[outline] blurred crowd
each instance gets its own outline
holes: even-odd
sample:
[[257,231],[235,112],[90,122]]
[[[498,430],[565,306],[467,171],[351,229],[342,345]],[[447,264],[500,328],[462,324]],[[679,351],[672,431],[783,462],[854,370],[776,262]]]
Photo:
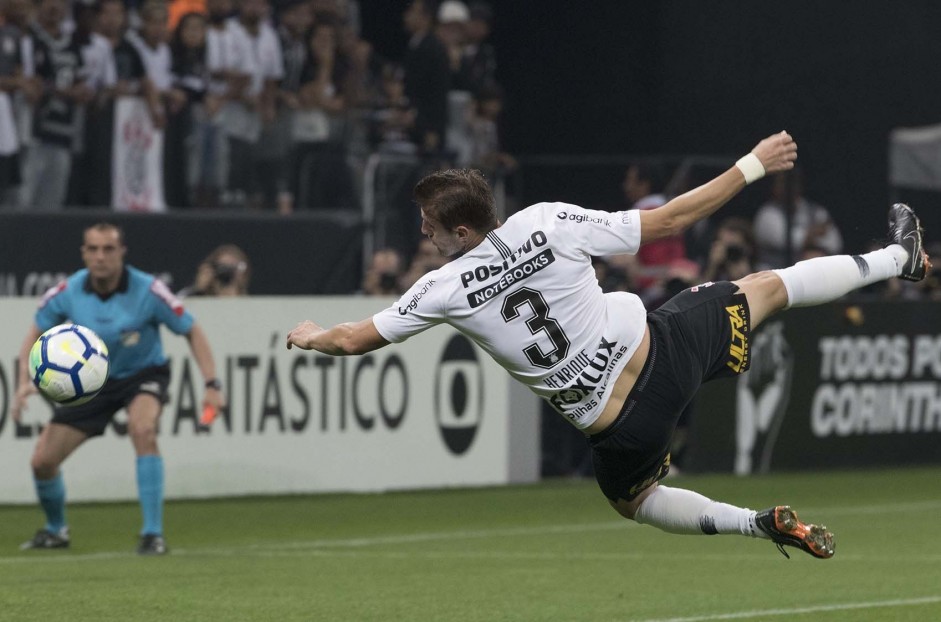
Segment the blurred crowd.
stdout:
[[[401,59],[383,58],[361,34],[361,8],[356,0],[0,0],[0,210],[42,211],[112,206],[116,102],[129,96],[145,102],[150,120],[163,137],[163,195],[171,208],[245,208],[280,212],[324,208],[362,209],[367,163],[379,156],[390,163],[386,172],[398,178],[376,215],[383,234],[360,289],[366,294],[397,295],[443,261],[431,245],[421,242],[409,190],[422,173],[441,166],[478,167],[492,181],[512,173],[519,165],[501,146],[499,126],[504,94],[497,81],[497,53],[490,39],[495,14],[485,1],[413,0],[389,27],[400,29],[409,42]],[[682,236],[645,245],[637,255],[595,259],[595,268],[603,290],[634,290],[651,309],[684,288],[700,282],[740,278],[756,270],[783,267],[805,258],[844,252],[841,233],[827,209],[805,196],[800,170],[765,181],[769,198],[748,212],[752,219],[720,215]],[[667,171],[645,160],[627,167],[622,186],[624,202],[610,209],[654,209],[667,201]],[[864,298],[895,299],[941,298],[938,280],[932,276],[918,284],[885,281],[854,295]],[[232,282],[210,285],[213,278],[247,280],[248,270],[229,272],[217,258],[207,258],[189,295],[222,291]],[[244,257],[231,259],[234,265],[249,265]],[[932,247],[937,266],[941,248]]]
[[[599,283],[604,291],[630,291],[639,295],[648,309],[654,309],[684,289],[704,282],[740,279],[754,272],[786,267],[803,260],[845,252],[841,232],[826,208],[804,195],[803,171],[799,167],[790,172],[776,175],[764,182],[768,199],[748,210],[753,217],[725,216],[720,212],[684,235],[643,245],[637,254],[594,258],[593,263]],[[367,269],[362,291],[374,295],[397,295],[403,293],[428,270],[438,267],[444,260],[438,257],[430,243],[422,246],[410,264],[396,249],[386,248],[377,251]],[[646,160],[627,166],[622,185],[624,203],[609,210],[657,208],[669,200],[667,170]],[[930,273],[925,280],[915,283],[893,279],[877,283],[850,294],[853,300],[941,300],[941,281],[935,273]],[[933,243],[926,249],[934,265],[941,265],[941,243]],[[861,253],[881,248],[886,240],[874,240]]]
[[482,2],[414,0],[395,25],[409,38],[403,59],[383,59],[361,35],[359,4],[351,0],[0,0],[0,208],[34,211],[111,206],[115,104],[121,97],[137,97],[145,101],[152,125],[163,133],[163,190],[169,207],[242,207],[290,212],[310,208],[360,208],[362,167],[370,154],[383,153],[494,171],[515,166],[515,161],[500,150],[497,121],[502,108],[502,91],[495,81],[496,55],[488,40],[493,18],[491,6]]

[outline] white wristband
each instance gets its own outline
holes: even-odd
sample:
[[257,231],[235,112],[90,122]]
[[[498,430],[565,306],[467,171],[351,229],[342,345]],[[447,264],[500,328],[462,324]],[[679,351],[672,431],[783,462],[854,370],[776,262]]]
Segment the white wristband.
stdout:
[[745,177],[746,185],[762,178],[765,174],[765,170],[759,158],[753,153],[749,153],[736,161],[736,165]]

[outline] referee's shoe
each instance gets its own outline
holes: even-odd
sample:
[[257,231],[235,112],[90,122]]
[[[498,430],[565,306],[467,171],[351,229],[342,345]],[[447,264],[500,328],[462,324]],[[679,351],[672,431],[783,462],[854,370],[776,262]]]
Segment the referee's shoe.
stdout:
[[68,527],[63,527],[55,532],[49,530],[45,528],[38,530],[32,539],[20,545],[20,550],[43,549],[62,549],[69,548],[70,544],[70,539]]
[[891,243],[900,244],[909,253],[909,260],[903,265],[899,278],[911,281],[919,281],[925,278],[927,270],[930,266],[927,255],[923,247],[923,232],[918,217],[910,207],[903,203],[894,203],[889,210],[889,239]]
[[824,526],[803,523],[797,518],[797,514],[788,506],[776,506],[757,513],[755,520],[758,527],[774,542],[785,557],[791,558],[784,549],[784,545],[796,547],[818,558],[825,559],[834,556],[834,535]]
[[145,534],[140,537],[137,553],[141,555],[163,555],[168,554],[169,550],[163,537],[157,534]]

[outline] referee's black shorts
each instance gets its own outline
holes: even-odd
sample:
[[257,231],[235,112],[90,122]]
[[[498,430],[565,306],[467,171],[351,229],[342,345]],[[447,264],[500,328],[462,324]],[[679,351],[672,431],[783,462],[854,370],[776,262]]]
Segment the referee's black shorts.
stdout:
[[740,374],[747,370],[750,362],[748,346],[750,315],[746,298],[733,283],[727,281],[701,285],[685,290],[648,315],[651,338],[647,360],[617,419],[609,428],[589,438],[596,477],[603,492],[611,500],[631,500],[647,487],[664,477],[669,472],[671,440],[679,417],[702,383],[713,379]]
[[130,403],[138,394],[153,394],[163,405],[169,400],[167,391],[170,380],[170,371],[168,364],[147,368],[127,378],[119,379],[109,379],[99,393],[91,401],[75,406],[64,406],[56,407],[51,422],[67,425],[83,432],[90,437],[102,435],[115,414]]

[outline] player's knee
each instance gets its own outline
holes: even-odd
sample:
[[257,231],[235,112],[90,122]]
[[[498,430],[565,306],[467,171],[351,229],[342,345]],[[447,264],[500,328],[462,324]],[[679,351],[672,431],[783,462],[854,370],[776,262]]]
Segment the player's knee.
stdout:
[[608,501],[612,508],[621,516],[629,520],[633,520],[634,516],[635,508],[632,507],[630,503],[622,499],[615,501],[609,499]]
[[747,295],[754,293],[759,295],[769,306],[776,310],[785,308],[788,302],[787,291],[782,279],[772,270],[764,270],[746,276],[734,282]]
[[55,477],[59,466],[59,462],[44,454],[38,453],[34,453],[30,461],[30,465],[35,478],[42,480],[47,480]]
[[626,500],[622,498],[615,500],[608,499],[609,503],[615,511],[623,517],[629,520],[636,520],[636,515],[641,505],[654,491],[658,487],[658,483],[654,482],[630,500]]
[[156,443],[156,439],[157,433],[156,426],[148,422],[129,422],[128,429],[128,433],[132,441],[135,446],[148,446]]

